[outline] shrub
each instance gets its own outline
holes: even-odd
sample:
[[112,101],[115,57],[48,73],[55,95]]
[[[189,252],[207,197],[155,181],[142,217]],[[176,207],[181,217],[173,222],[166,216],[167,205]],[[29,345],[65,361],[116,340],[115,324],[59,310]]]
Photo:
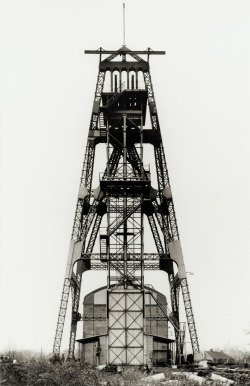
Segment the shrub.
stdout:
[[53,363],[45,359],[41,359],[37,360],[31,360],[27,362],[18,363],[14,364],[10,363],[1,363],[1,374],[3,379],[6,379],[8,385],[52,385],[59,386],[63,385],[68,386],[97,386],[97,377],[94,370],[88,365],[80,366],[79,362],[66,362],[62,364],[58,363],[59,362]]

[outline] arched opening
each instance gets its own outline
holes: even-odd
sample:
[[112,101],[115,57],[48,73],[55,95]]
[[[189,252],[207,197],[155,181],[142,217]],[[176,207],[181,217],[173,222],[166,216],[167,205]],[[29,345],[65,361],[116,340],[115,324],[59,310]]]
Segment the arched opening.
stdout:
[[128,88],[127,76],[127,72],[126,70],[122,70],[121,75],[121,90],[119,91],[123,91],[123,90]]
[[105,80],[103,90],[103,92],[110,92],[111,90],[111,71],[109,70],[107,70],[105,76]]
[[114,92],[118,92],[118,90],[120,83],[120,74],[118,70],[114,70],[112,74],[112,90],[110,91]]
[[145,85],[143,73],[142,71],[138,71],[138,89],[145,89]]
[[129,74],[129,81],[130,89],[132,89],[132,90],[137,88],[136,75],[135,71],[130,71]]

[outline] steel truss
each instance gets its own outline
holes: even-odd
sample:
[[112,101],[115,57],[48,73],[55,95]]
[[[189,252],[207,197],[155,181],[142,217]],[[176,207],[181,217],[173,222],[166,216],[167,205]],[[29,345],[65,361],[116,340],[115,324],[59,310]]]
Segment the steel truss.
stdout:
[[[180,241],[160,127],[149,67],[149,63],[140,57],[137,53],[124,46],[102,61],[101,56],[106,52],[102,49],[97,51],[100,55],[100,63],[89,129],[89,135],[86,148],[74,220],[68,261],[65,275],[53,350],[54,354],[59,354],[68,300],[70,292],[72,296],[72,314],[69,349],[69,357],[73,358],[78,320],[88,320],[93,317],[101,321],[104,315],[80,315],[79,306],[83,272],[90,269],[99,270],[107,270],[108,280],[108,306],[109,364],[142,364],[144,345],[143,339],[144,285],[144,270],[165,270],[168,275],[172,311],[166,310],[155,297],[152,291],[150,293],[163,313],[147,317],[169,321],[174,327],[177,345],[177,358],[181,358],[185,332],[179,320],[179,293],[181,287],[193,351],[198,354],[199,346],[184,264],[181,252]],[[143,166],[143,152],[144,136],[145,111],[143,106],[145,95],[148,102],[152,129],[151,143],[154,147],[154,154],[158,185],[157,193],[151,186],[150,174]],[[106,167],[100,181],[99,190],[93,190],[92,183],[96,144],[106,142]],[[114,71],[117,67],[121,70],[127,69],[127,87],[120,81],[116,91],[111,85],[111,93],[103,93],[106,70]],[[154,240],[157,253],[144,253],[144,218],[146,214]],[[139,91],[137,73],[142,70],[145,84],[145,90],[140,90],[141,94],[129,89],[129,71],[136,69],[136,91]],[[105,217],[105,232],[100,234],[100,253],[92,253]],[[123,57],[121,62],[111,62],[119,55]],[[125,55],[129,55],[136,60],[128,63]],[[157,53],[149,49],[148,55]]]

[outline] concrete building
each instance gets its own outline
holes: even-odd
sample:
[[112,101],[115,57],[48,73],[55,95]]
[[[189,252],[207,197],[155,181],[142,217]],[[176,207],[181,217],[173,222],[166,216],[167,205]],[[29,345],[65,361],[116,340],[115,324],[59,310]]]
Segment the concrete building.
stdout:
[[[143,358],[143,363],[148,365],[173,363],[175,356],[175,341],[168,338],[168,320],[166,316],[168,312],[166,297],[162,294],[150,287],[145,287],[143,299],[145,306],[145,315],[141,314],[141,307],[139,295],[134,293],[131,287],[131,292],[127,292],[127,296],[120,299],[119,304],[114,302],[114,308],[115,316],[112,320],[112,312],[109,313],[109,319],[108,321],[107,303],[108,295],[107,287],[102,287],[92,292],[85,296],[83,304],[83,338],[78,340],[79,346],[79,357],[85,362],[96,365],[112,363],[117,365],[125,362],[131,365],[141,365],[141,355]],[[126,334],[124,327],[125,323],[129,327]],[[111,325],[112,325],[112,334],[108,333]],[[108,307],[112,310],[110,303]],[[133,354],[138,351],[137,355]],[[112,324],[114,320],[115,325]]]

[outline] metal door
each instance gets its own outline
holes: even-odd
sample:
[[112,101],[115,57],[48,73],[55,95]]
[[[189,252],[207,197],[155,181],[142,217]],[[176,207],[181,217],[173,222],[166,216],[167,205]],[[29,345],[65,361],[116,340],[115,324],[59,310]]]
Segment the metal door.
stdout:
[[108,322],[109,330],[109,364],[114,364],[139,365],[143,364],[143,293],[139,291],[135,292],[136,291],[124,290],[123,292],[121,291],[111,291],[108,296],[109,312],[109,318]]

